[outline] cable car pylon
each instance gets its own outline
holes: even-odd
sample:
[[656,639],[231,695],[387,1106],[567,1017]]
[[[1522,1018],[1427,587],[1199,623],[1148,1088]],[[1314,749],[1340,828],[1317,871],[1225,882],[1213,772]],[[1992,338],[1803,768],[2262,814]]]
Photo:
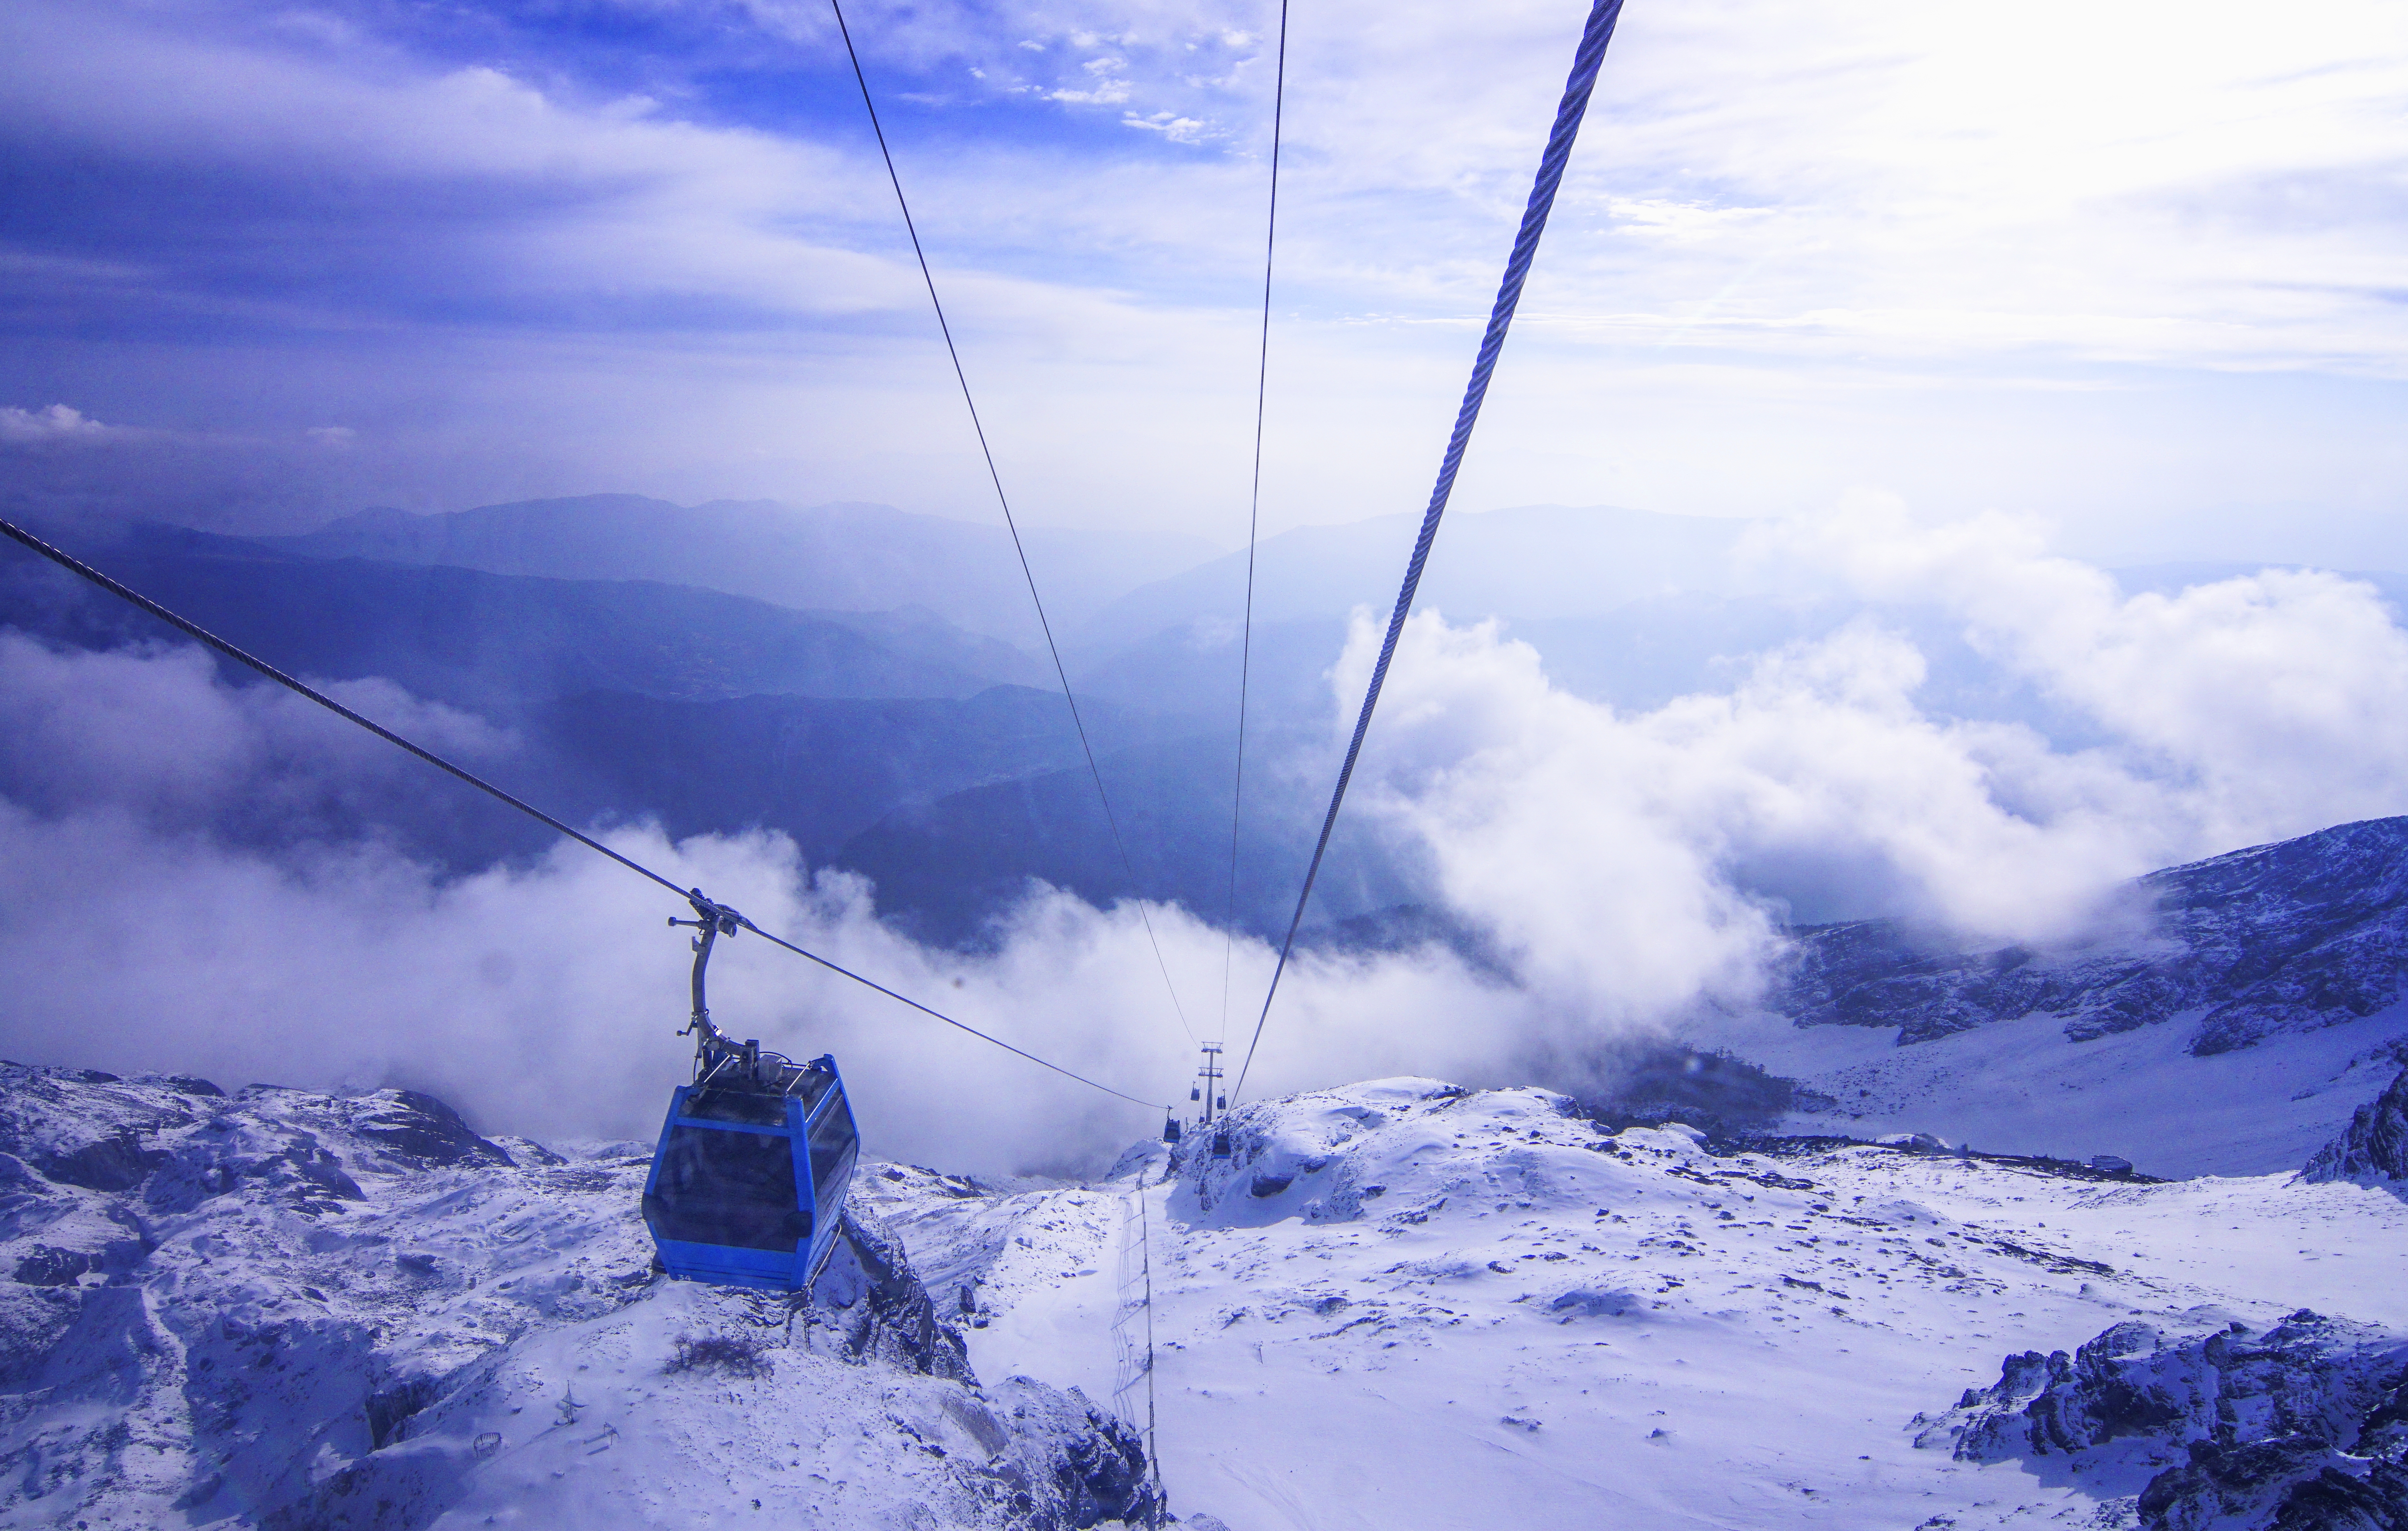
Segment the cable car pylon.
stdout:
[[1191,1087],[1191,1102],[1201,1102],[1197,1121],[1198,1130],[1211,1132],[1212,1158],[1223,1159],[1229,1157],[1231,1151],[1229,1136],[1225,1128],[1216,1128],[1219,1113],[1226,1108],[1226,1098],[1219,1085],[1225,1076],[1221,1062],[1224,1047],[1218,1040],[1199,1043],[1201,1057],[1195,1082]]

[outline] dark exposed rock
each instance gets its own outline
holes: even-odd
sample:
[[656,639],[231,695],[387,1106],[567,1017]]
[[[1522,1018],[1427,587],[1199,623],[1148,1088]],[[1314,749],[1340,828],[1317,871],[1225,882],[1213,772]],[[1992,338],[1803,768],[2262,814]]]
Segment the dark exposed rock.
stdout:
[[430,1405],[439,1394],[439,1383],[435,1378],[412,1377],[370,1395],[363,1408],[373,1448],[382,1448],[398,1438],[409,1418]]
[[351,1130],[394,1154],[424,1166],[509,1166],[515,1162],[504,1149],[474,1133],[452,1108],[436,1097],[411,1090],[387,1089],[352,1100],[349,1114]]
[[0,1152],[24,1163],[56,1184],[109,1192],[132,1190],[167,1159],[150,1140],[160,1132],[191,1125],[195,1119],[187,1101],[136,1085],[123,1087],[119,1077],[93,1070],[50,1069],[0,1062]]
[[2142,1492],[2135,1506],[2145,1526],[2187,1531],[2211,1526],[2268,1527],[2274,1531],[2401,1531],[2408,1526],[2408,1475],[2395,1460],[2376,1459],[2342,1465],[2328,1460],[2338,1453],[2305,1440],[2290,1439],[2228,1448],[2211,1440],[2190,1443],[2188,1463],[2159,1475]]
[[1024,1459],[1013,1467],[1014,1474],[1036,1489],[1029,1524],[1033,1531],[1084,1531],[1105,1522],[1150,1524],[1157,1502],[1140,1438],[1121,1422],[1092,1405],[1076,1389],[1064,1392],[1015,1376],[995,1391],[1025,1438],[1068,1443],[1048,1460]]
[[772,1366],[767,1342],[755,1334],[729,1333],[696,1336],[678,1336],[673,1342],[675,1353],[664,1368],[665,1374],[697,1371],[751,1379],[768,1375]]
[[36,1163],[43,1172],[54,1181],[102,1191],[125,1191],[138,1186],[151,1171],[167,1161],[168,1154],[156,1150],[146,1150],[132,1131],[122,1132],[67,1152],[51,1155]]
[[2304,1168],[2304,1179],[2315,1181],[2344,1180],[2384,1180],[2408,1182],[2408,1068],[2404,1068],[2379,1098],[2358,1109],[2346,1132],[2319,1151]]
[[36,1286],[62,1286],[73,1284],[85,1275],[100,1272],[108,1262],[101,1252],[77,1252],[38,1244],[27,1254],[19,1259],[12,1278],[22,1284]]
[[1659,1126],[1671,1122],[1684,1123],[1717,1137],[1749,1131],[1772,1122],[1799,1102],[1796,1083],[1727,1052],[1704,1051],[1675,1042],[1655,1039],[1629,1042],[1592,1054],[1586,1064],[1608,1081],[1606,1087],[1582,1101],[1581,1114],[1616,1132],[1627,1126]]
[[365,1195],[359,1186],[342,1168],[334,1155],[317,1145],[297,1143],[287,1150],[284,1156],[303,1181],[338,1199],[356,1201],[365,1199]]
[[965,1380],[971,1375],[966,1339],[939,1316],[935,1303],[914,1271],[903,1246],[878,1219],[856,1203],[848,1203],[838,1244],[810,1294],[810,1315],[813,1323],[838,1331],[844,1355],[853,1361],[876,1360],[928,1375]]
[[143,1201],[153,1211],[170,1214],[187,1212],[212,1198],[241,1189],[273,1190],[294,1209],[313,1214],[335,1210],[343,1203],[365,1200],[365,1194],[336,1155],[313,1133],[300,1130],[263,1131],[259,1125],[222,1120],[203,1125],[177,1140],[165,1153],[164,1163],[142,1188]]
[[2134,1506],[2148,1531],[2262,1531],[2271,1527],[2408,1527],[2408,1338],[2301,1309],[2259,1337],[2241,1325],[2174,1338],[2143,1322],[2120,1323],[2068,1353],[2028,1352],[2006,1358],[1998,1384],[1966,1392],[1955,1409],[1924,1426],[1917,1446],[1948,1446],[1959,1460],[1988,1461],[2019,1456],[2069,1458],[2077,1480],[2115,1461],[2121,1446],[2173,1450],[2183,1458],[2152,1478]]
[[2131,885],[2136,901],[2155,921],[2155,928],[2128,940],[2050,953],[2019,946],[1973,950],[1892,921],[1870,921],[1800,929],[1788,970],[1767,1004],[1802,1024],[1897,1025],[1901,1043],[1926,1041],[1994,1022],[2037,1013],[2061,1018],[2067,1037],[2079,1041],[2199,1012],[2191,1051],[2203,1057],[2245,1047],[2277,1032],[2308,1030],[2374,1014],[2408,996],[2408,817],[2358,823],[2149,874]]

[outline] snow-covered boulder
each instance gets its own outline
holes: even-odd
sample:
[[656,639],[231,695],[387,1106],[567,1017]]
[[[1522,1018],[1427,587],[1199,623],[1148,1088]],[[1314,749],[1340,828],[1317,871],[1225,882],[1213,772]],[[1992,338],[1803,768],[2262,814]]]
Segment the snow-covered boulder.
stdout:
[[2366,1180],[2408,1182],[2408,1067],[2404,1069],[2380,1097],[2358,1109],[2347,1130],[2317,1153],[2304,1168],[2303,1177],[2311,1181]]
[[2137,1487],[2129,1508],[2149,1531],[2254,1531],[2260,1527],[2386,1527],[2408,1523],[2408,1338],[2301,1309],[2261,1335],[2237,1321],[2205,1332],[2172,1333],[2139,1320],[2116,1324],[2069,1353],[2029,1352],[2007,1357],[1996,1385],[1967,1391],[1956,1409],[1924,1425],[1915,1443],[1972,1462],[2058,1457],[2110,1496],[2118,1486]]
[[1087,1527],[1147,1514],[1147,1465],[1134,1435],[1077,1395],[1020,1378],[983,1388],[898,1242],[863,1205],[847,1208],[846,1236],[810,1302],[678,1281],[658,1275],[637,1208],[648,1153],[631,1143],[574,1154],[480,1138],[437,1100],[401,1090],[352,1096],[0,1065],[0,1526],[151,1527],[173,1524],[345,1531],[490,1525],[685,1526],[762,1510],[826,1526]]

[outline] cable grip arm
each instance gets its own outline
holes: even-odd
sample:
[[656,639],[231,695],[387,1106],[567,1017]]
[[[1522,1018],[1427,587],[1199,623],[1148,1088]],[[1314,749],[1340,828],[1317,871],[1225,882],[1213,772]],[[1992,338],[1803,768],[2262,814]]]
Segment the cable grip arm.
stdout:
[[686,893],[696,918],[668,917],[666,924],[698,929],[691,943],[695,955],[691,980],[692,1013],[688,1023],[677,1035],[696,1034],[696,1078],[703,1078],[726,1058],[757,1048],[757,1043],[738,1045],[719,1030],[710,1019],[706,992],[707,966],[719,936],[732,937],[749,923],[738,910],[709,899],[697,887]]

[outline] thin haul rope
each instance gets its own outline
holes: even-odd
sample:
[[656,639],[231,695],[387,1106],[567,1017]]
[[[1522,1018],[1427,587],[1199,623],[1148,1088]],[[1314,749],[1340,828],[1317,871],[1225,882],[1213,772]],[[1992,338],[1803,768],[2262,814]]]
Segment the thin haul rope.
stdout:
[[1267,395],[1268,360],[1276,233],[1279,168],[1283,112],[1284,57],[1288,14],[1288,0],[1282,0],[1277,56],[1258,368],[1257,407],[1254,436],[1238,725],[1236,768],[1234,773],[1221,1026],[1226,1036],[1234,946],[1251,658],[1251,617],[1254,599]]
[[[895,193],[981,450],[1000,506],[1051,655],[1118,853],[1133,888],[1137,878],[1056,644],[990,447],[904,193],[838,0],[829,0]],[[1135,901],[1182,1028],[1196,1040],[1171,980],[1142,897]]]
[[1622,0],[1594,0],[1565,90],[1415,544],[1270,983],[1232,1095],[1241,1091],[1281,980],[1399,638],[1542,234],[1622,7]]
[[[452,762],[378,723],[9,522],[0,518],[0,532],[34,551],[118,596],[178,630],[588,848],[685,898],[689,890]],[[778,946],[928,1016],[1063,1076],[1151,1109],[1156,1104],[1119,1091],[1044,1059],[925,1006],[832,961],[764,930],[739,914],[741,926]]]

